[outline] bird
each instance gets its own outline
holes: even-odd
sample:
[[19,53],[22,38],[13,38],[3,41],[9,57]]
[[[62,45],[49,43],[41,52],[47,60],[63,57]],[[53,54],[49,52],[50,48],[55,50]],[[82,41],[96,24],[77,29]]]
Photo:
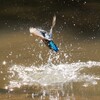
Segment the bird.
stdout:
[[38,28],[34,28],[34,27],[29,28],[29,30],[33,37],[33,35],[35,35],[39,37],[40,37],[47,47],[48,47],[56,52],[60,51],[59,50],[59,49],[55,43],[54,42],[52,38],[52,36],[53,32],[52,32],[54,27],[56,23],[56,16],[55,15],[53,16],[52,25],[50,29],[50,32],[48,32],[44,30]]

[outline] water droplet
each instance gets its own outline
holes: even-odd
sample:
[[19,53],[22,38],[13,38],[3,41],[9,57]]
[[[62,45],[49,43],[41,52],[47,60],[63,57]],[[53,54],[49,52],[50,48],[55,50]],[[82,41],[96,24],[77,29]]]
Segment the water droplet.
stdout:
[[76,24],[73,24],[74,27]]
[[0,71],[1,75],[3,72],[4,71]]
[[8,63],[5,61],[3,61],[2,64],[5,65]]

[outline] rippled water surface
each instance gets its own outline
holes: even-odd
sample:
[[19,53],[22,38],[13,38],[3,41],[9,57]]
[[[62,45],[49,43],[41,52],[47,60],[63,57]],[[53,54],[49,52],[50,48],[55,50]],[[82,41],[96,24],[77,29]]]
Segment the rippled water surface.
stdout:
[[73,37],[70,35],[66,35],[66,32],[61,33],[64,35],[59,38],[59,34],[54,33],[54,40],[60,49],[58,53],[56,53],[46,47],[39,38],[29,36],[29,32],[23,33],[25,32],[15,32],[7,34],[2,34],[0,38],[1,42],[0,43],[0,82],[1,80],[0,87],[0,99],[4,100],[8,99],[9,100],[31,100],[29,99],[38,100],[95,100],[93,99],[99,100],[100,98],[100,44],[99,40],[73,40]]
[[[100,100],[100,1],[98,0],[39,0],[11,0],[10,2],[6,0],[0,0],[0,100]],[[29,32],[29,28],[32,27],[43,29],[49,32],[52,22],[52,18],[55,14],[57,18],[56,24],[53,31],[53,39],[55,43],[59,48],[59,52],[56,53],[48,48],[42,41],[40,38],[34,36],[30,36]]]

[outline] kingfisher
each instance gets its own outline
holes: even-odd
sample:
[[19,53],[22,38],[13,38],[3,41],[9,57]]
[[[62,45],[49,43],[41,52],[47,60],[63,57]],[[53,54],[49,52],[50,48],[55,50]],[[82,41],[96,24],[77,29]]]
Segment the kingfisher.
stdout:
[[54,42],[52,38],[52,33],[54,32],[52,32],[54,27],[56,23],[56,16],[53,17],[52,25],[50,31],[51,32],[48,32],[44,30],[37,28],[32,28],[34,27],[29,28],[30,33],[33,35],[35,35],[41,38],[42,40],[46,45],[48,47],[56,52],[60,51],[59,50],[55,43]]

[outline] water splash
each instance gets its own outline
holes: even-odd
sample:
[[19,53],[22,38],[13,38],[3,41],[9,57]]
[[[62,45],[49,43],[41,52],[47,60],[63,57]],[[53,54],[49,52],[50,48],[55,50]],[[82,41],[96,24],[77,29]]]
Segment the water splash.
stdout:
[[86,62],[82,62],[70,63],[60,64],[56,65],[49,63],[45,65],[41,65],[40,67],[35,66],[31,66],[27,67],[19,65],[14,65],[11,67],[10,67],[8,72],[10,73],[9,80],[10,78],[10,81],[8,87],[11,88],[20,87],[24,85],[31,85],[36,82],[44,86],[47,85],[62,83],[79,82],[83,82],[83,80],[85,84],[84,85],[84,86],[88,85],[86,83],[95,85],[96,83],[97,85],[97,81],[100,80],[100,77],[95,75],[83,74],[81,72],[84,68],[88,68],[95,67],[99,66],[100,68],[100,62],[93,61],[90,61]]

